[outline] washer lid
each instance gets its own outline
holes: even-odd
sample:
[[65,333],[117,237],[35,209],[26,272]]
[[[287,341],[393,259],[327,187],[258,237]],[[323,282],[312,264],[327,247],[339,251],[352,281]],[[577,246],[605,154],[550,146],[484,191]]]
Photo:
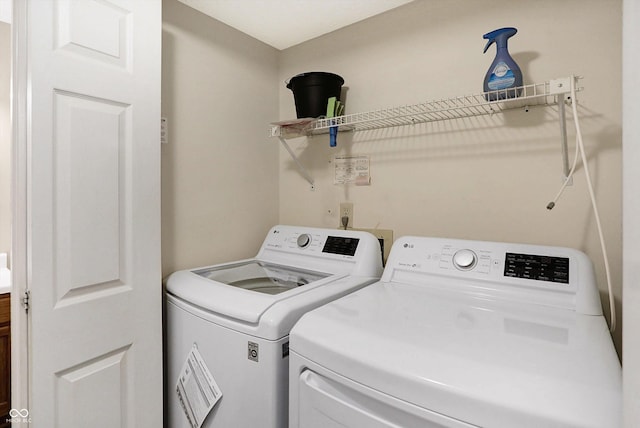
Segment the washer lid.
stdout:
[[295,288],[300,287],[327,277],[331,275],[325,273],[306,271],[286,266],[266,263],[254,260],[232,266],[212,267],[192,271],[196,274],[208,279],[239,288],[256,292],[273,295],[279,294]]
[[255,325],[267,310],[276,304],[346,276],[310,271],[279,265],[266,263],[252,259],[193,270],[184,270],[173,273],[166,280],[167,292],[191,304],[213,313]]
[[496,427],[578,426],[585,427],[621,426],[621,370],[604,318],[540,306],[499,302],[423,286],[379,282],[305,315],[292,330],[290,337],[292,351],[345,377],[416,405],[471,424]]

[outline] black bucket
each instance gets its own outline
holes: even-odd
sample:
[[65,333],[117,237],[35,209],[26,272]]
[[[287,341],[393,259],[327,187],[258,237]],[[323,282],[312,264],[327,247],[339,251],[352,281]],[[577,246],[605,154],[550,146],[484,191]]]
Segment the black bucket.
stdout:
[[340,101],[341,88],[344,82],[343,78],[335,74],[324,72],[307,72],[292,77],[286,87],[293,92],[296,109],[297,118],[315,118],[326,115],[328,98],[335,97]]

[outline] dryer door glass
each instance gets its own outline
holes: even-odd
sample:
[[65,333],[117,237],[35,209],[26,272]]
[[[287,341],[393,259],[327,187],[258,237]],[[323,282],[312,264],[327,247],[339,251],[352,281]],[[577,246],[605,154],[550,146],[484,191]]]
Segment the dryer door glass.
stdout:
[[327,277],[331,275],[326,273],[307,271],[279,265],[263,263],[255,261],[248,262],[229,266],[210,268],[194,271],[194,273],[209,279],[232,286],[257,292],[274,295],[296,288]]

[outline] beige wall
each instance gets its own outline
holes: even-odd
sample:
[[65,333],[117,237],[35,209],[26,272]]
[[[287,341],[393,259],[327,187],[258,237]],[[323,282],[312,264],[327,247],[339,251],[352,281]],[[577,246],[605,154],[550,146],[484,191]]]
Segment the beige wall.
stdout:
[[11,247],[11,234],[10,219],[11,215],[10,196],[10,188],[11,172],[10,168],[11,152],[10,92],[11,74],[11,25],[0,21],[0,253],[10,253]]
[[278,221],[278,145],[268,138],[268,123],[278,117],[277,76],[277,50],[259,42],[174,0],[164,0],[163,5],[162,113],[169,121],[169,143],[162,148],[162,246],[164,275],[179,269],[240,259],[255,255],[268,229]]
[[[408,234],[566,246],[584,250],[594,262],[603,298],[603,306],[608,307],[603,263],[582,167],[578,170],[574,182],[552,212],[545,208],[561,185],[561,163],[559,130],[556,109],[534,109],[527,113],[518,110],[507,114],[408,127],[339,134],[337,148],[329,149],[327,136],[291,140],[291,145],[316,181],[316,189],[312,192],[285,151],[280,151],[280,222],[335,227],[339,224],[337,212],[340,201],[353,201],[355,226],[393,229],[396,237]],[[492,0],[445,0],[439,1],[418,1],[284,51],[280,59],[280,82],[303,71],[331,71],[345,77],[347,114],[481,92],[483,79],[496,51],[494,46],[483,56],[483,33],[505,26],[515,26],[520,32],[510,40],[510,50],[523,72],[525,83],[533,83],[574,74],[584,76],[578,97],[580,118],[609,253],[618,312],[621,312],[621,0],[526,1],[496,2]],[[371,186],[333,186],[331,157],[348,154],[371,156]],[[296,117],[292,94],[280,84],[280,119]],[[569,122],[570,155],[573,157],[574,125]],[[620,351],[621,327],[614,336]]]

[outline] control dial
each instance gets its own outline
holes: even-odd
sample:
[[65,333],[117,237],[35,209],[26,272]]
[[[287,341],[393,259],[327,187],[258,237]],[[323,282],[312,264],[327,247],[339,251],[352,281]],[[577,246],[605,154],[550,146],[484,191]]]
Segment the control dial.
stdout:
[[477,255],[472,251],[468,249],[463,249],[456,252],[453,256],[452,260],[455,267],[459,269],[464,271],[473,269],[477,263]]
[[306,248],[311,242],[311,236],[308,234],[304,233],[304,234],[299,235],[297,239],[297,243],[298,247],[302,248]]

